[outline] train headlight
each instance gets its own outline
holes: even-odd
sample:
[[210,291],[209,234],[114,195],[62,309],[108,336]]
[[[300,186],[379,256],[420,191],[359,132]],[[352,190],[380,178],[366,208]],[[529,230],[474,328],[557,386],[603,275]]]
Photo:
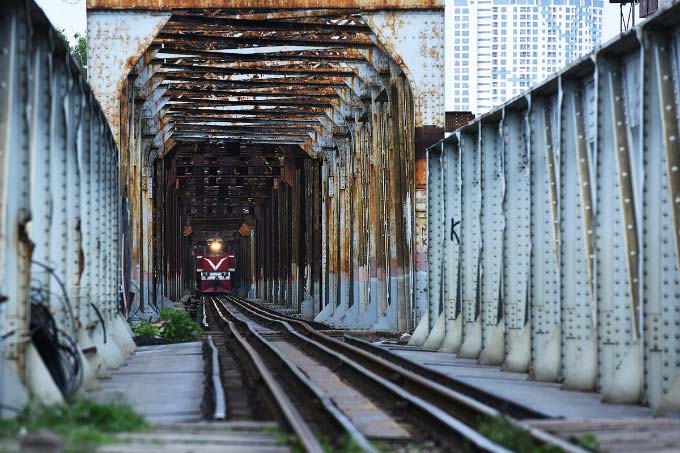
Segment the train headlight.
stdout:
[[222,249],[222,243],[218,241],[215,241],[210,244],[210,248],[211,252],[215,253],[219,253]]

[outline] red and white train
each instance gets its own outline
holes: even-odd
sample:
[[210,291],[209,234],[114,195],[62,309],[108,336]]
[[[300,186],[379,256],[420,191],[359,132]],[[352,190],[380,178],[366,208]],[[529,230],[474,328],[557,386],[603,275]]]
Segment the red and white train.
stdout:
[[232,275],[235,271],[235,254],[227,253],[222,252],[223,244],[219,241],[214,241],[209,244],[209,252],[203,255],[196,255],[196,272],[198,285],[202,293],[226,293],[232,291],[231,280]]

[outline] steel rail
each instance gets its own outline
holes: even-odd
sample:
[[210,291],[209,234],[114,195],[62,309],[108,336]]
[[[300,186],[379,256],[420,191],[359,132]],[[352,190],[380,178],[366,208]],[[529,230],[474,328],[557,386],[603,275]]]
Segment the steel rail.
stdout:
[[343,335],[344,342],[370,353],[383,358],[392,363],[417,374],[429,380],[445,386],[463,394],[471,396],[477,400],[515,419],[521,420],[526,419],[546,419],[550,417],[545,414],[518,403],[477,388],[467,383],[438,371],[431,369],[405,357],[401,356],[368,341],[349,335]]
[[[434,408],[462,423],[467,428],[472,430],[478,436],[482,436],[475,431],[484,419],[506,417],[513,426],[526,432],[538,443],[553,446],[569,453],[585,453],[585,450],[549,433],[532,427],[503,413],[503,406],[496,408],[482,402],[477,399],[428,379],[372,353],[329,336],[312,328],[303,321],[269,312],[253,303],[233,296],[226,296],[230,301],[244,310],[244,312],[281,331],[289,330],[310,342],[319,344],[354,362],[384,379],[398,384],[400,388]],[[499,403],[506,400],[496,398]]]
[[[513,401],[498,396],[480,389],[454,378],[426,367],[371,343],[349,335],[343,335],[344,342],[387,360],[387,361],[460,393],[470,396],[506,415],[516,419],[542,419],[549,418],[545,414]],[[330,329],[328,325],[317,322],[309,322],[279,313],[269,308],[246,301],[249,306],[277,319],[289,321],[300,321],[319,331],[324,331]]]
[[[241,351],[253,365],[272,397],[268,402],[276,401],[276,405],[273,409],[278,410],[280,419],[285,422],[297,436],[301,444],[306,451],[312,453],[324,453],[323,449],[312,429],[302,416],[266,363],[272,364],[279,369],[279,373],[285,373],[287,379],[283,380],[291,386],[295,386],[304,393],[305,402],[315,401],[315,411],[317,415],[319,406],[327,416],[327,424],[337,432],[350,436],[363,451],[369,453],[377,452],[365,437],[337,408],[330,399],[324,396],[306,377],[299,369],[274,348],[257,332],[253,329],[250,323],[238,319],[228,307],[222,305],[224,313],[219,307],[213,298],[212,305],[225,330],[225,334],[235,339]],[[266,354],[266,360],[262,357]]]
[[[290,325],[302,321],[274,319],[266,315],[250,311],[248,307],[232,296],[227,296],[228,301],[234,304],[248,316],[256,318],[258,322],[271,327],[287,335],[289,340],[307,354],[324,363],[331,363],[335,372],[342,378],[361,388],[363,393],[371,394],[383,401],[392,413],[397,413],[451,451],[471,451],[501,453],[509,453],[507,449],[494,443],[465,423],[449,414],[442,408],[417,396],[406,388],[401,380],[382,376],[329,346],[308,335],[299,332]],[[470,404],[476,404],[474,400],[468,398]],[[481,415],[476,411],[475,417]],[[310,328],[309,332],[317,332]],[[220,301],[225,306],[224,301]]]
[[202,297],[201,299],[202,315],[202,319],[201,323],[203,328],[207,330],[209,326],[207,321],[207,317],[206,306],[205,297]]
[[214,410],[212,416],[213,419],[218,420],[222,420],[226,418],[226,401],[221,381],[220,374],[218,354],[218,351],[211,336],[208,334],[207,341],[211,354],[211,381],[213,393]]
[[[251,302],[241,298],[237,298],[237,300],[247,304],[251,307],[267,314],[273,318],[285,321],[303,322],[313,329],[322,331],[327,330],[333,330],[332,327],[325,323],[314,321],[308,321],[304,320],[291,316],[280,313],[270,308],[264,307],[263,305],[255,304]],[[338,332],[341,332],[345,329],[337,329]],[[229,299],[235,296],[227,296]]]

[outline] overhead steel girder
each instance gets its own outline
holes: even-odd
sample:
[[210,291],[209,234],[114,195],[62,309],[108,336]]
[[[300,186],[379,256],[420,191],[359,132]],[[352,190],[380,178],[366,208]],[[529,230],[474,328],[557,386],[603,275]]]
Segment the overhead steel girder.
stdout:
[[[163,94],[168,95],[170,91],[169,89],[161,90],[155,90],[151,99],[152,102],[158,98],[159,100],[155,102],[155,106],[148,112],[147,117],[155,119],[157,116],[157,110],[161,107],[167,105],[169,101],[165,97],[161,97]],[[304,100],[297,100],[292,102],[280,101],[276,100],[270,101],[258,99],[253,99],[253,104],[266,104],[268,103],[272,105],[283,104],[289,104],[293,105],[304,104]],[[199,101],[203,102],[207,101],[211,103],[219,104],[223,102],[218,99],[212,99],[208,100],[200,99],[187,99],[187,102],[194,101]],[[347,108],[341,108],[340,114],[347,113]],[[227,101],[227,103],[235,104],[242,101],[237,100],[235,101]],[[317,104],[323,104],[323,102],[312,102],[312,105]],[[343,97],[338,97],[343,103],[344,101]],[[330,103],[335,107],[338,103]],[[333,118],[338,118],[335,114]],[[159,130],[162,128],[158,124]],[[147,70],[147,74],[151,73]],[[310,105],[308,101],[306,105]]]
[[[154,137],[154,145],[159,145],[159,140],[186,140],[187,136],[194,137],[202,141],[208,139],[213,139],[223,136],[222,131],[229,131],[236,132],[240,131],[255,130],[255,127],[214,127],[207,125],[202,128],[195,128],[191,131],[179,128],[173,120],[172,115],[167,117],[169,122],[163,125],[162,120],[158,119],[158,115],[155,115],[149,119],[154,123],[158,121],[162,127]],[[302,124],[307,127],[305,134],[308,138],[313,139],[317,136],[327,136],[330,132],[332,128],[325,115],[317,117],[316,124]],[[276,136],[283,139],[287,139],[291,134],[271,126],[263,125],[266,128],[277,131]],[[243,134],[245,138],[252,138],[253,134]],[[267,132],[267,135],[272,135],[273,132]],[[228,138],[233,138],[236,136],[231,136]],[[305,150],[310,150],[306,146]]]
[[254,66],[226,66],[222,65],[218,66],[194,65],[164,62],[157,73],[165,74],[176,73],[183,73],[183,71],[190,71],[195,74],[206,73],[220,75],[231,75],[235,74],[240,75],[246,74],[261,75],[285,75],[289,74],[319,76],[344,77],[352,74],[352,70],[344,70],[336,68],[320,69],[305,67],[295,67],[295,65],[283,65],[277,66],[269,64],[262,67]]
[[211,134],[236,133],[243,131],[245,133],[251,133],[277,135],[297,134],[304,135],[308,135],[313,132],[309,128],[287,127],[268,127],[264,130],[262,126],[252,126],[248,127],[242,126],[227,126],[205,125],[176,124],[173,125],[173,131],[175,134],[188,133],[186,134],[199,132]]
[[225,134],[207,136],[198,134],[196,135],[185,135],[177,135],[173,137],[176,142],[188,142],[214,144],[236,143],[253,144],[273,144],[296,145],[302,146],[311,144],[307,135],[291,137],[290,136],[280,137],[262,136],[255,134],[243,134],[239,135],[233,134],[229,135]]
[[297,32],[304,31],[328,33],[346,32],[349,31],[357,33],[371,33],[370,28],[364,24],[357,24],[345,25],[329,22],[325,23],[311,22],[292,22],[277,20],[258,20],[243,18],[228,18],[216,16],[208,16],[201,14],[193,14],[190,13],[182,15],[174,15],[166,28],[170,29],[176,32],[183,30],[194,30],[196,26],[205,27],[211,31],[225,32],[238,31],[288,31]]
[[[364,64],[361,69],[344,65],[350,69],[346,71],[337,68],[304,70],[304,66],[292,67],[288,64],[278,68],[255,67],[249,64],[239,63],[240,68],[230,67],[200,66],[180,64],[182,58],[176,58],[170,63],[168,59],[156,58],[164,50],[157,46],[164,46],[166,41],[176,39],[184,46],[192,39],[204,42],[217,39],[220,46],[227,42],[222,34],[218,36],[206,36],[212,32],[204,27],[203,34],[198,34],[191,30],[183,30],[177,22],[220,22],[220,19],[209,20],[193,18],[188,14],[178,18],[175,23],[173,18],[166,22],[163,31],[155,37],[154,41],[157,45],[145,53],[144,57],[138,64],[142,66],[138,71],[138,87],[145,87],[140,94],[149,94],[148,90],[155,90],[161,80],[166,83],[172,80],[191,82],[196,78],[221,83],[228,81],[232,87],[248,87],[263,83],[267,86],[283,84],[298,85],[305,82],[311,86],[330,84],[334,82],[325,77],[323,81],[300,77],[266,77],[255,80],[244,80],[244,74],[290,74],[303,75],[307,73],[315,75],[334,76],[350,74],[356,74],[371,84],[379,83],[379,77]],[[343,52],[351,52],[355,58],[362,53],[356,50],[355,44],[361,45],[365,44],[374,47],[369,32],[365,35],[357,34],[358,31],[366,32],[370,30],[364,25],[358,26],[354,24],[345,26],[331,23],[321,24],[308,24],[298,27],[285,22],[281,27],[295,32],[295,36],[282,37],[281,30],[275,30],[266,34],[265,39],[279,44],[286,43],[298,45],[307,43],[316,47],[327,38],[327,44],[332,44],[334,49],[339,45],[344,46]],[[168,91],[162,90],[149,97],[155,102],[146,116],[154,119],[165,104],[169,102],[161,96]],[[344,117],[350,116],[348,109],[343,105],[331,104],[339,112],[328,115],[336,124],[344,122]],[[242,34],[228,38],[239,41],[239,47],[246,42],[252,44],[257,42],[265,35],[246,37]],[[355,90],[360,89],[359,100],[367,94],[354,75],[346,85]],[[158,121],[155,144],[163,136],[164,126]],[[361,104],[344,96],[339,97],[344,104],[348,102],[354,107]],[[379,61],[377,48],[363,53]],[[346,30],[354,32],[353,39],[347,39]],[[167,72],[163,66],[159,66],[160,61],[173,70]],[[251,61],[257,64],[256,55],[251,54]],[[224,20],[233,26],[238,20]],[[305,31],[314,32],[309,40]],[[319,30],[326,31],[328,35],[319,34]],[[280,56],[270,52],[275,59]],[[338,33],[344,33],[340,40]],[[283,102],[270,102],[277,105]],[[256,103],[265,104],[264,100]],[[351,46],[351,50],[347,50],[347,46]]]
[[[348,105],[338,97],[338,101],[332,103],[333,105],[332,115],[329,109],[325,109],[326,113],[325,117],[323,116],[317,116],[317,126],[308,124],[308,128],[313,130],[314,134],[310,133],[310,137],[314,139],[318,135],[323,135],[328,136],[332,131],[330,125],[323,119],[326,117],[337,126],[341,126],[346,125],[347,118],[355,118],[357,110],[361,115],[365,110],[363,106],[353,108]],[[164,148],[159,140],[172,138],[172,135],[180,129],[175,126],[168,128],[168,124],[163,124],[164,115],[153,114],[149,112],[148,120],[150,125],[158,126],[158,131],[155,135],[154,141],[154,145]],[[168,101],[168,97],[161,97],[161,105],[169,109],[176,108],[184,103],[177,103],[173,101]],[[215,128],[210,129],[207,125],[204,132],[212,131],[216,132]],[[213,99],[212,102],[219,106],[221,101]],[[289,103],[293,106],[299,105],[299,102]],[[242,101],[246,105],[252,104],[247,101]],[[242,127],[243,131],[249,128]],[[193,105],[190,101],[188,104]]]
[[[209,9],[205,9],[205,1],[199,0],[87,0],[87,8],[93,10],[104,9],[108,10],[125,9],[137,9],[144,10],[153,9],[160,10],[195,9],[195,11],[209,11],[217,9],[224,9],[230,12],[237,9],[248,10],[253,10],[253,18],[263,19],[267,18],[287,18],[310,17],[356,13],[357,10],[366,11],[392,9],[415,10],[444,8],[444,3],[439,0],[336,0],[330,1],[308,0],[287,0],[281,4],[267,0],[211,0]],[[232,12],[237,15],[237,10]],[[258,14],[261,9],[262,13]]]
[[154,57],[150,62],[157,63],[174,62],[188,64],[198,63],[202,64],[281,61],[310,62],[325,64],[343,62],[360,61],[366,59],[360,49],[346,48],[329,48],[310,50],[292,50],[273,52],[244,53],[207,51],[177,48],[166,46],[152,45],[148,51],[153,51]]
[[191,33],[187,33],[175,34],[162,32],[157,36],[155,41],[161,45],[174,42],[177,38],[181,38],[184,43],[203,50],[220,50],[261,48],[286,46],[322,48],[327,47],[336,48],[340,42],[352,48],[373,48],[376,44],[369,39],[364,40],[354,39],[345,39],[341,40],[337,39],[316,37],[311,37],[307,39],[278,38],[244,37],[229,37],[225,38],[218,35],[213,36],[209,36]]
[[[150,126],[156,130],[155,141],[168,140],[176,149],[188,143],[223,149],[225,155],[235,152],[231,144],[290,144],[295,157],[324,155],[333,161],[332,175],[337,196],[333,206],[346,214],[352,209],[361,210],[362,201],[352,204],[357,184],[337,189],[361,167],[374,163],[369,151],[374,147],[384,151],[383,156],[394,154],[394,179],[386,178],[390,195],[384,220],[379,215],[376,221],[393,222],[398,251],[390,255],[389,269],[403,269],[404,276],[418,265],[412,255],[420,253],[427,242],[422,225],[423,211],[418,206],[419,192],[424,190],[422,160],[423,143],[437,134],[443,124],[443,98],[431,87],[438,78],[439,62],[443,25],[443,7],[439,4],[422,4],[410,10],[411,0],[401,0],[394,8],[379,0],[348,10],[274,10],[275,6],[255,12],[259,0],[249,1],[246,10],[181,10],[182,1],[152,0],[147,9],[164,8],[167,1],[175,5],[166,25],[162,27],[139,63],[147,71],[137,71],[140,97],[151,98],[144,113]],[[389,319],[399,310],[399,326],[409,329],[409,323],[403,322],[405,310],[422,293],[421,276],[416,274],[413,285],[398,283],[385,294],[393,307],[385,309],[381,300],[377,313],[389,310]],[[306,184],[312,178],[321,182],[321,187],[305,187],[324,196],[327,185],[328,168],[324,163],[304,161],[287,168],[283,179],[286,192],[300,174]],[[282,189],[276,192],[272,185],[268,186],[279,201],[278,212],[286,208]],[[142,0],[111,0],[125,8],[146,3]],[[431,127],[424,141],[418,128]],[[304,0],[295,0],[285,7],[299,7]],[[189,0],[184,6],[198,6],[198,0]],[[320,238],[332,231],[321,226]],[[342,248],[349,244],[343,231]],[[240,8],[246,5],[236,0],[232,4]],[[201,205],[212,202],[199,197]],[[315,0],[314,9],[324,5]],[[412,95],[418,102],[413,110]],[[223,204],[224,197],[212,200]],[[383,163],[380,175],[387,171]],[[189,203],[184,196],[181,205]]]

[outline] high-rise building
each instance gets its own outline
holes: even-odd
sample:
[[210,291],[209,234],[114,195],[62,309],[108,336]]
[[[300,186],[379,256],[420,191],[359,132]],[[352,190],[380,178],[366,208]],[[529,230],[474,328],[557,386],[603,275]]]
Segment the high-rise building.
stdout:
[[449,59],[453,68],[449,73],[449,89],[453,90],[453,110],[466,111],[481,114],[515,96],[591,50],[599,44],[601,36],[603,0],[448,0],[446,8],[453,8],[453,14],[448,14],[447,39],[453,40],[449,47],[453,53]]

